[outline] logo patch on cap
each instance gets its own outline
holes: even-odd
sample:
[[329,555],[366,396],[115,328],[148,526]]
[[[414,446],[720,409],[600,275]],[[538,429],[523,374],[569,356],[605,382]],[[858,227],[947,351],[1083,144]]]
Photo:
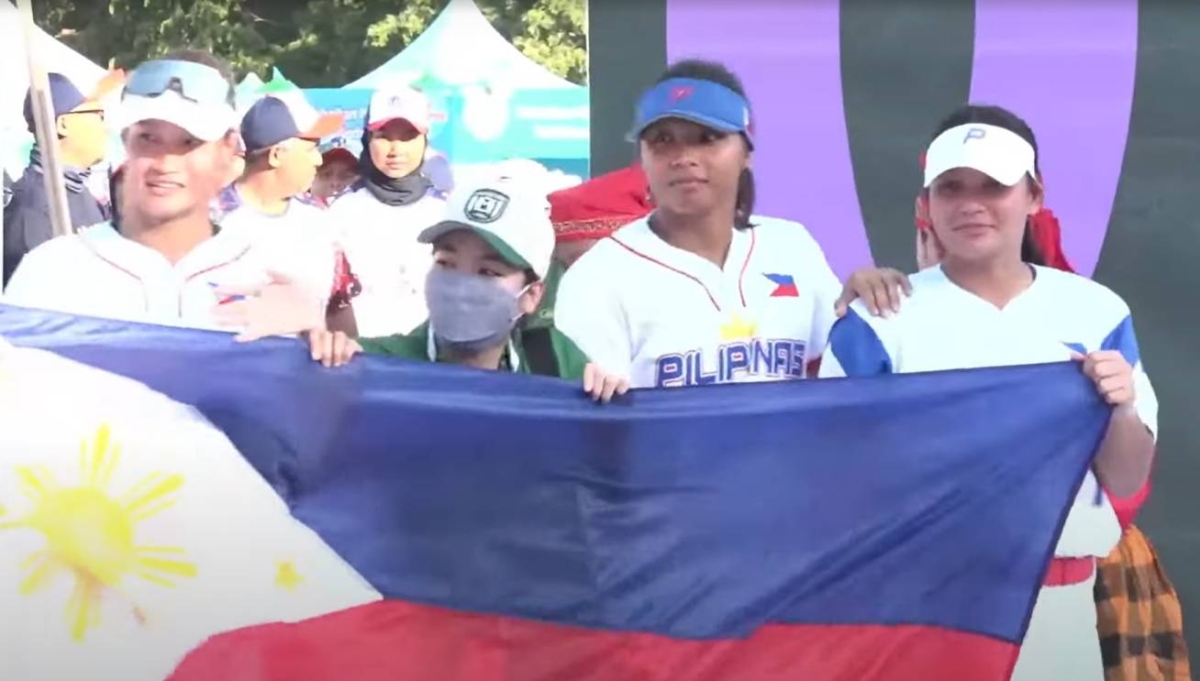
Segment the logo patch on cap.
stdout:
[[977,127],[973,127],[968,129],[963,139],[963,145],[974,139],[982,139],[986,137],[986,129]]
[[495,222],[503,215],[509,203],[509,196],[501,192],[491,189],[481,189],[474,192],[468,199],[464,208],[464,215],[473,222],[484,224]]
[[682,86],[684,87],[676,87],[671,90],[669,95],[672,103],[676,103],[690,96],[693,91],[692,87]]

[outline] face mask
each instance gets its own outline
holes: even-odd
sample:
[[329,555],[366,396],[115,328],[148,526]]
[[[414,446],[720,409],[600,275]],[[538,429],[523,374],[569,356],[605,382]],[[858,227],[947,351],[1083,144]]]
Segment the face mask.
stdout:
[[487,277],[467,274],[434,267],[428,275],[425,292],[432,332],[441,345],[456,353],[470,354],[494,347],[510,335],[517,319],[521,316],[518,299],[528,287],[515,295]]

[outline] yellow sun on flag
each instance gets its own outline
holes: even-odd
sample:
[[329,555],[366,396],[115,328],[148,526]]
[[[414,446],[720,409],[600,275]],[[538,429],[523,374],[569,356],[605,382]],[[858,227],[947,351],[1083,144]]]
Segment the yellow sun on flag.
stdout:
[[293,561],[290,560],[278,561],[275,580],[276,586],[288,591],[295,591],[305,580],[296,567]]
[[743,319],[739,314],[735,312],[730,317],[729,321],[720,326],[720,331],[721,339],[729,341],[753,338],[757,332],[757,325],[755,321]]
[[[150,474],[121,495],[113,496],[107,489],[120,458],[120,445],[112,439],[109,425],[100,425],[90,442],[85,438],[80,447],[81,484],[71,487],[61,485],[45,467],[15,467],[24,495],[33,505],[28,515],[0,523],[0,530],[22,528],[42,533],[46,545],[21,563],[27,573],[19,588],[21,594],[30,595],[46,588],[62,574],[75,580],[65,615],[72,638],[81,642],[88,629],[100,623],[100,601],[106,590],[118,591],[123,580],[131,575],[167,587],[174,587],[176,579],[196,576],[196,566],[185,560],[185,551],[180,547],[139,545],[136,541],[136,525],[174,505],[176,493],[185,482],[181,475]],[[134,607],[135,616],[142,610]]]

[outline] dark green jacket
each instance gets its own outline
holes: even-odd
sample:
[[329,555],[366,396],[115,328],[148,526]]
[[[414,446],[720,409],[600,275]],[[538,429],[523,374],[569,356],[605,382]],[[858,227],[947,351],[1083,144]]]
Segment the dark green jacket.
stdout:
[[555,304],[558,285],[565,270],[559,262],[554,260],[545,277],[545,285],[542,300],[538,307],[527,324],[532,325],[553,325]]
[[[547,375],[574,381],[582,380],[588,358],[568,337],[535,315],[519,327],[512,340],[512,347],[517,357],[517,369],[518,373]],[[376,338],[358,338],[364,352],[429,362],[429,326],[426,322],[408,334]],[[501,366],[512,367],[512,358],[506,355]]]

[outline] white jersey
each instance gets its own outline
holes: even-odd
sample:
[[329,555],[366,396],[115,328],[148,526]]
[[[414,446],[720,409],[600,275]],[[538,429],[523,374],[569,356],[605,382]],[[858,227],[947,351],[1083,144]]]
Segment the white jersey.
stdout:
[[627,376],[633,387],[673,387],[725,383],[798,379],[812,374],[810,364],[821,357],[834,316],[834,304],[843,289],[816,242],[802,225],[789,221],[755,216],[753,228],[735,231],[724,267],[666,243],[650,229],[647,219],[637,220],[597,244],[565,273],[557,293],[555,309],[556,326],[573,340],[591,360],[611,372]]
[[[913,292],[898,314],[888,318],[872,317],[858,300],[831,334],[831,350],[821,365],[820,376],[856,376],[1023,365],[1070,360],[1072,350],[1083,353],[1100,350],[1120,350],[1134,368],[1137,413],[1152,433],[1157,431],[1157,398],[1141,363],[1129,309],[1119,296],[1100,284],[1074,274],[1038,266],[1033,284],[1001,309],[952,283],[937,265],[911,277]],[[1091,472],[1081,488],[1055,554],[1062,557],[1107,556],[1119,539],[1116,517]]]
[[[38,246],[27,255],[4,291],[4,303],[76,314],[166,325],[219,329],[213,315],[218,301],[214,289],[220,286],[249,286],[268,282],[268,272],[277,272],[301,282],[315,270],[311,258],[295,248],[281,248],[276,241],[249,238],[245,230],[225,229],[198,245],[174,265],[157,251],[123,236],[107,222],[89,227],[78,234],[59,237]],[[330,283],[313,284],[314,303],[328,294]],[[324,271],[332,279],[332,260]]]
[[364,187],[340,198],[326,212],[338,232],[347,260],[362,286],[362,293],[352,300],[359,333],[365,337],[379,337],[410,332],[427,319],[428,313],[424,295],[424,282],[433,262],[431,246],[417,242],[419,232],[441,220],[445,211],[445,201],[434,192],[410,205],[390,206],[379,201]]
[[327,301],[333,285],[337,253],[336,236],[325,210],[292,198],[285,213],[277,215],[263,213],[245,204],[224,214],[219,224],[222,230],[237,234],[265,251],[272,260],[292,263],[291,267],[303,278],[304,285],[315,291],[321,291]]
[[[860,376],[1035,364],[1070,360],[1071,351],[1119,350],[1134,368],[1137,414],[1152,433],[1157,431],[1157,398],[1141,363],[1129,309],[1122,299],[1104,286],[1077,275],[1038,266],[1033,284],[1001,309],[955,285],[937,265],[910,277],[913,291],[897,315],[887,318],[872,317],[858,301],[831,332],[830,349],[821,365],[820,376]],[[1092,579],[1076,584],[1041,589],[1012,679],[1019,681],[1065,678],[1104,679],[1097,632]],[[1054,554],[1059,557],[1082,558],[1107,556],[1119,540],[1121,531],[1115,513],[1093,474],[1089,472],[1075,499]]]

